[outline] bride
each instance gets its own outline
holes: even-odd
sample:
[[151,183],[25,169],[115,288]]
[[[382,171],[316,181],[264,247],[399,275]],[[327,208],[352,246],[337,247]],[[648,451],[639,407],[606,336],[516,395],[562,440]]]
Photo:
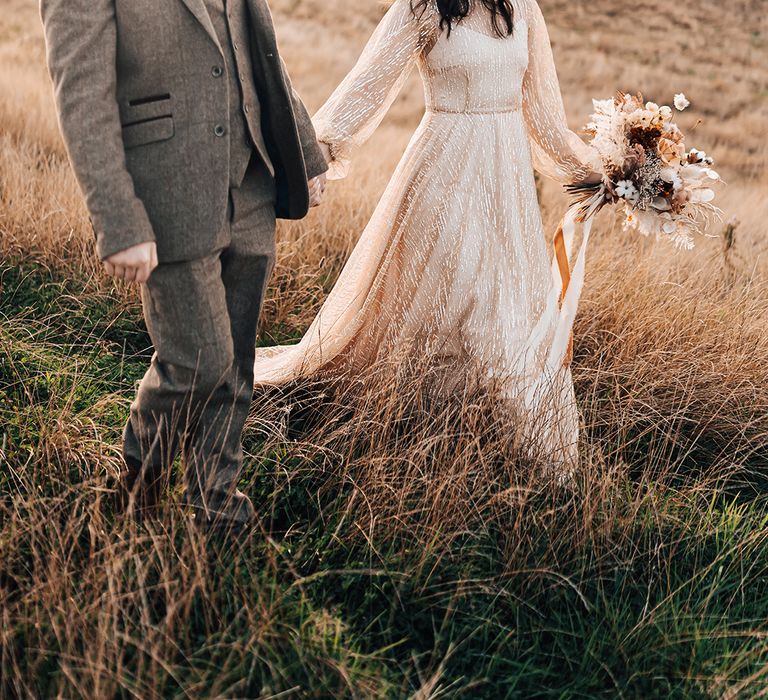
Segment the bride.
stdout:
[[395,0],[354,68],[312,120],[331,163],[330,179],[345,178],[354,150],[373,135],[415,63],[419,67],[426,94],[426,112],[371,219],[336,284],[305,336],[297,345],[259,349],[255,366],[255,383],[277,385],[330,370],[358,370],[404,345],[446,358],[464,371],[478,367],[504,386],[505,395],[518,402],[535,439],[559,465],[576,466],[579,421],[569,364],[570,327],[564,329],[559,301],[563,285],[550,261],[537,199],[534,169],[564,184],[600,180],[598,155],[568,129],[549,39],[542,13],[535,0]]

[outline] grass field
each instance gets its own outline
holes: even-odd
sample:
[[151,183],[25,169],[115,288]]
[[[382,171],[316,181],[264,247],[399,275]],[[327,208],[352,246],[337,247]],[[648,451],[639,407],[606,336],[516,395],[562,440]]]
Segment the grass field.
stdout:
[[[169,496],[162,519],[139,525],[114,519],[107,485],[119,466],[119,433],[151,352],[135,289],[106,280],[97,264],[84,208],[58,135],[35,0],[6,0],[0,22],[0,697],[7,698],[527,698],[755,698],[768,696],[768,195],[766,124],[768,119],[768,9],[764,0],[648,2],[638,7],[607,1],[541,0],[554,41],[565,99],[574,128],[587,120],[591,98],[637,89],[662,104],[683,90],[694,103],[680,125],[695,130],[697,146],[715,155],[728,186],[719,197],[725,219],[691,252],[679,252],[624,232],[608,211],[600,216],[576,338],[574,375],[585,424],[579,485],[570,493],[538,481],[507,439],[515,424],[489,392],[469,394],[436,408],[414,380],[379,369],[335,387],[305,386],[256,400],[246,433],[247,463],[242,485],[260,510],[260,529],[237,551],[213,552],[187,524],[178,484]],[[307,327],[347,257],[421,114],[422,98],[414,76],[379,132],[360,153],[350,179],[332,187],[326,206],[303,222],[280,228],[279,262],[263,319],[262,342],[296,338]],[[310,108],[318,107],[352,63],[382,12],[374,0],[272,0],[285,58]],[[542,205],[547,225],[553,228],[565,201],[554,185],[542,183]]]

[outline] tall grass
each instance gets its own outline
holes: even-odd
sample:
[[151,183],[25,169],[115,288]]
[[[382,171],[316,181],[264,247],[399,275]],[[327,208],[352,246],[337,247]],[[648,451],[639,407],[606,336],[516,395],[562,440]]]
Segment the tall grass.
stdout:
[[[257,394],[246,431],[246,467],[242,484],[259,508],[259,528],[238,548],[216,549],[189,527],[177,473],[160,517],[140,524],[114,516],[110,484],[119,467],[119,436],[134,389],[152,353],[134,289],[106,281],[94,258],[88,221],[56,129],[33,0],[14,0],[0,22],[0,140],[0,697],[623,698],[750,698],[768,694],[768,498],[768,359],[763,121],[765,114],[765,15],[757,3],[735,2],[726,23],[715,2],[648,3],[646,29],[633,28],[632,11],[609,3],[541,2],[550,22],[570,113],[583,114],[589,99],[618,87],[643,89],[660,100],[670,91],[668,69],[693,100],[700,146],[720,156],[729,187],[721,199],[727,216],[738,218],[726,239],[703,239],[693,253],[678,253],[628,234],[606,213],[599,225],[576,334],[575,379],[584,422],[580,474],[570,490],[548,481],[517,439],[517,422],[490,389],[458,391],[450,401],[436,403],[424,374],[385,364],[357,377]],[[295,338],[306,328],[354,244],[419,114],[418,84],[412,81],[382,130],[357,159],[353,179],[334,188],[324,209],[280,231],[279,262],[263,320],[262,342]],[[285,52],[299,87],[315,107],[344,72],[381,12],[373,3],[354,13],[348,4],[274,1]],[[564,200],[545,183],[541,199],[548,224],[555,224]],[[670,32],[677,37],[675,51],[664,47]]]

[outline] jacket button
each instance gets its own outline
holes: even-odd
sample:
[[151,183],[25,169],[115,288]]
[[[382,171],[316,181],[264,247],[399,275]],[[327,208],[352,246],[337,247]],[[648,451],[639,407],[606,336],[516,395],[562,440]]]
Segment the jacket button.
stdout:
[[223,74],[223,70],[221,66],[214,66],[211,71],[214,78],[220,78]]
[[250,113],[250,108],[248,104],[245,104],[244,107],[244,111],[246,115]]
[[215,136],[220,137],[222,137],[226,135],[226,129],[223,125],[219,124],[215,126],[214,131]]

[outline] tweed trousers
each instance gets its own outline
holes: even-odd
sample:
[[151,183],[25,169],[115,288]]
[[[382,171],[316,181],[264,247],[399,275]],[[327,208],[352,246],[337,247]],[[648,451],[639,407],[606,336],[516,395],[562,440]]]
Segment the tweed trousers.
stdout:
[[124,432],[124,455],[131,483],[142,482],[142,488],[161,490],[169,477],[172,464],[179,453],[183,456],[187,498],[197,517],[208,521],[245,523],[253,517],[253,504],[237,488],[243,465],[241,436],[253,395],[253,369],[257,327],[266,286],[275,263],[275,182],[262,160],[255,156],[240,187],[231,189],[224,236],[228,244],[212,254],[189,261],[161,264],[143,287],[142,298],[147,326],[156,352],[141,384]]

